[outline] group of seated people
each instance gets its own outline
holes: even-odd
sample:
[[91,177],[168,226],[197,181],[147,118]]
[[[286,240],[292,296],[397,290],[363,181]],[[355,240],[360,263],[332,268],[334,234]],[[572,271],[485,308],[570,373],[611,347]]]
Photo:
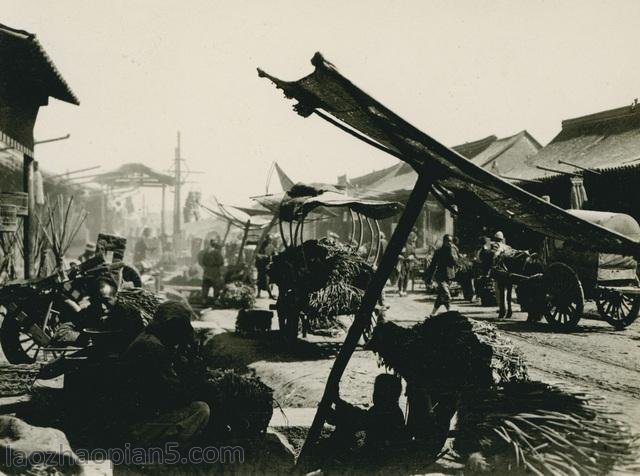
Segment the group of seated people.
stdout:
[[[160,304],[153,316],[143,316],[144,312],[132,305],[119,302],[117,281],[111,273],[105,272],[92,281],[90,285],[82,290],[70,290],[59,309],[61,322],[57,327],[51,343],[55,346],[76,346],[82,348],[81,353],[94,359],[107,355],[117,356],[117,364],[122,371],[119,387],[127,391],[115,391],[111,397],[110,408],[116,409],[111,424],[120,441],[143,447],[150,447],[167,443],[188,444],[205,428],[209,420],[209,407],[206,403],[194,400],[190,395],[189,389],[180,375],[179,369],[185,366],[186,357],[196,346],[194,332],[191,322],[193,312],[189,306],[183,302],[169,301]],[[91,345],[87,329],[112,334],[107,344]],[[66,369],[64,356],[49,368],[54,372],[58,369]],[[104,352],[99,346],[108,346],[108,352]]]

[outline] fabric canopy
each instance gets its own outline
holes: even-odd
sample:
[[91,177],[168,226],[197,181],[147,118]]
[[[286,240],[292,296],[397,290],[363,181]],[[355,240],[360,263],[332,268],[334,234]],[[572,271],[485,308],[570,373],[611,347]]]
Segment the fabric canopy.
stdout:
[[437,195],[462,204],[469,199],[476,201],[506,218],[547,236],[579,244],[598,251],[627,255],[640,256],[640,243],[615,232],[572,215],[563,210],[477,166],[404,120],[361,90],[338,72],[334,66],[317,53],[311,61],[315,68],[313,73],[297,81],[289,82],[280,80],[259,70],[259,75],[267,77],[290,98],[294,98],[299,102],[294,108],[303,118],[315,113],[362,140],[408,163],[419,173],[433,174],[437,179],[439,190]]
[[346,207],[369,218],[376,219],[381,219],[390,217],[398,213],[402,208],[399,203],[350,197],[344,194],[331,191],[327,191],[315,196],[285,197],[280,206],[280,217],[284,220],[289,221],[298,220],[304,217],[312,211],[316,210],[320,207],[325,207],[329,208],[338,207]]

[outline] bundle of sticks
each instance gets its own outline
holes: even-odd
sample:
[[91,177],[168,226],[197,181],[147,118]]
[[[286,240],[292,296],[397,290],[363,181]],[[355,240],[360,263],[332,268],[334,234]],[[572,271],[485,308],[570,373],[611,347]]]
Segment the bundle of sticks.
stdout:
[[72,206],[74,200],[73,196],[67,198],[61,195],[54,199],[49,199],[44,206],[42,212],[36,215],[39,227],[47,241],[53,254],[58,267],[62,266],[64,257],[88,215],[86,211]]

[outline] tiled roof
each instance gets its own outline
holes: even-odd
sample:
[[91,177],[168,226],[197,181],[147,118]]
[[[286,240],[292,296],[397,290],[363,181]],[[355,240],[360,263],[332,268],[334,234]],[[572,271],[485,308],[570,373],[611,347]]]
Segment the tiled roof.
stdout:
[[78,105],[79,101],[37,39],[35,35],[23,30],[19,30],[0,24],[0,66],[4,69],[19,70],[21,74],[37,76],[37,82],[42,84],[46,94],[57,99]]
[[576,173],[580,170],[558,162],[559,160],[569,162],[588,169],[610,169],[628,165],[640,161],[640,105],[619,108],[563,121],[560,133],[534,156],[525,161],[517,172],[510,174],[523,179],[540,178],[557,174],[537,169],[537,165],[562,171]]

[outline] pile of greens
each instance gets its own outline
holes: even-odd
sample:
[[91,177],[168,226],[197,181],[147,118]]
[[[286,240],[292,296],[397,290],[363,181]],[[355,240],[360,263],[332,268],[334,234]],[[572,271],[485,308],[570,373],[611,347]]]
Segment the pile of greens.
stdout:
[[285,295],[297,300],[296,304],[307,317],[312,328],[324,328],[332,325],[336,316],[354,314],[360,305],[361,300],[373,274],[373,268],[350,248],[343,245],[326,241],[308,240],[299,246],[291,247],[274,257],[268,271],[270,280],[278,286],[281,296]]
[[238,281],[225,284],[218,297],[215,303],[216,307],[227,309],[252,309],[255,305],[255,290],[253,286]]

